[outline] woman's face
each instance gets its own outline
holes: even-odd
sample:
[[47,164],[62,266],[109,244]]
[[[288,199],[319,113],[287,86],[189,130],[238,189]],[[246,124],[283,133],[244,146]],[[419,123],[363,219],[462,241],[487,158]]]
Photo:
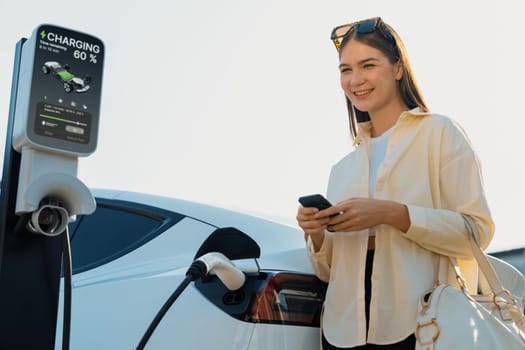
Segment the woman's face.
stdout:
[[402,72],[400,61],[394,64],[390,63],[386,55],[379,50],[354,39],[350,39],[342,49],[340,56],[340,77],[342,87],[346,95],[357,109],[369,113],[371,117],[388,113],[389,107],[396,106],[403,102],[399,92],[397,81],[402,78]]

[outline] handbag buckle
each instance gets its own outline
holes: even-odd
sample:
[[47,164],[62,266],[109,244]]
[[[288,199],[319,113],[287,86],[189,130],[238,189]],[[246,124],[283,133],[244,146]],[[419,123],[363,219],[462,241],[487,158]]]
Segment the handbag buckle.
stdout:
[[512,320],[511,310],[509,310],[509,306],[513,306],[517,308],[518,304],[516,300],[508,290],[504,289],[498,293],[494,293],[493,298],[493,303],[497,308],[499,312],[502,319],[506,321]]
[[420,301],[421,306],[420,315],[425,315],[428,310],[430,306],[431,302],[431,299],[434,291],[437,287],[437,283],[434,287],[424,292],[425,293],[421,296]]
[[[437,318],[432,318],[430,321],[421,323],[418,322],[414,333],[416,339],[419,344],[423,346],[432,344],[436,341],[440,334],[440,327],[436,319]],[[433,326],[435,330],[435,334],[432,336],[430,340],[423,341],[419,333],[421,328],[426,327],[428,326]]]

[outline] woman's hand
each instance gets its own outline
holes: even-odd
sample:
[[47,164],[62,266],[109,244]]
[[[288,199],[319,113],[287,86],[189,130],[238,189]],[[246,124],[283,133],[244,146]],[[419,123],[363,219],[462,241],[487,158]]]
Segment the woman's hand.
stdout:
[[316,208],[310,207],[304,207],[300,206],[297,212],[296,219],[299,225],[305,233],[305,238],[310,235],[315,251],[318,251],[320,248],[324,239],[324,233],[330,220],[328,216],[330,214],[323,215],[321,214],[327,210],[320,211]]
[[328,209],[318,212],[313,216],[320,219],[335,214],[340,214],[331,218],[327,224],[329,231],[340,232],[347,232],[363,230],[382,224],[387,224],[393,226],[402,231],[406,232],[410,226],[410,220],[407,207],[403,204],[392,201],[381,200],[365,198],[353,198],[341,202]]

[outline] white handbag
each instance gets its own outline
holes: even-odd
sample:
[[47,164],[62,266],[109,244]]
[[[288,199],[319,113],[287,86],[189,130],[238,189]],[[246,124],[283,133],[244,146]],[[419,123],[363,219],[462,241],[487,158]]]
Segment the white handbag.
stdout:
[[[497,274],[486,255],[480,248],[470,219],[464,216],[469,238],[474,256],[490,288],[490,293],[470,295],[455,259],[451,258],[451,263],[455,270],[460,288],[445,284],[438,284],[422,296],[418,309],[417,325],[415,330],[416,342],[416,350],[447,350],[456,349],[463,350],[480,349],[493,350],[502,349],[506,350],[525,349],[525,318],[523,312],[523,295],[514,296],[511,292],[504,288]],[[515,271],[521,284],[525,283],[522,275],[516,269]]]

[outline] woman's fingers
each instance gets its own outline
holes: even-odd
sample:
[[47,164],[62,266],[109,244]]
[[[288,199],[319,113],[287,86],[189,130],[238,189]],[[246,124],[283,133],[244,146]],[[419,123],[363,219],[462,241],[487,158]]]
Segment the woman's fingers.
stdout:
[[310,234],[318,234],[326,229],[329,221],[329,217],[320,218],[316,218],[315,214],[319,212],[319,210],[315,208],[309,208],[299,207],[296,218],[298,225],[302,228],[305,233]]
[[373,199],[363,198],[353,198],[339,203],[332,208],[331,212],[339,213],[341,214],[333,216],[328,224],[328,230],[333,231],[346,232],[362,230],[375,226],[380,223],[381,219],[378,215],[378,207],[379,201]]

